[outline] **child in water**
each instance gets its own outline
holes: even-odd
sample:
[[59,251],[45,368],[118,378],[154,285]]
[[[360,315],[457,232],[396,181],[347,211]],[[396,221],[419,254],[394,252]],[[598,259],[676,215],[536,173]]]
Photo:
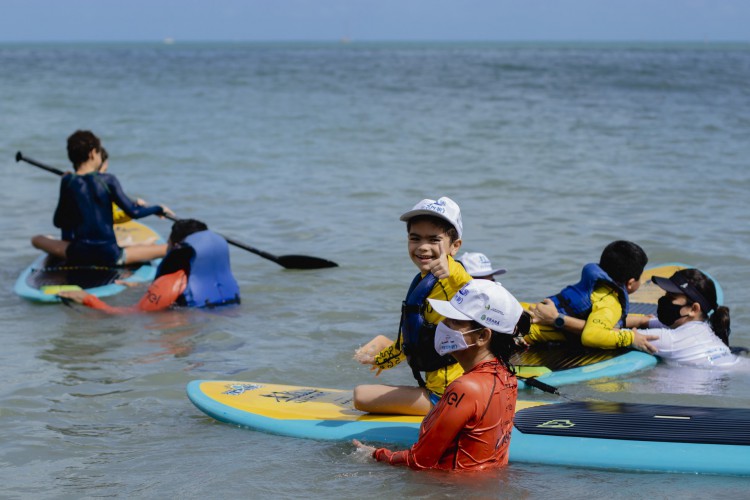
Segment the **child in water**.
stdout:
[[[442,197],[437,200],[423,199],[399,218],[407,225],[409,256],[419,271],[412,282],[402,307],[400,328],[397,339],[393,342],[383,336],[379,336],[355,353],[355,359],[380,370],[392,368],[406,359],[419,386],[359,385],[354,390],[354,406],[359,410],[376,413],[425,415],[440,398],[449,384],[463,373],[461,366],[452,356],[438,356],[433,347],[436,325],[444,318],[432,308],[427,299],[450,300],[456,292],[472,279],[460,264],[453,259],[461,246],[462,222],[459,206],[448,197]],[[426,372],[423,379],[421,372]]]
[[[355,440],[354,444],[361,449],[369,451],[376,460],[395,465],[404,465],[414,469],[477,470],[507,466],[517,393],[517,381],[509,359],[516,347],[514,336],[520,333],[523,310],[520,304],[501,284],[488,280],[473,280],[458,292],[450,301],[428,299],[433,308],[445,318],[437,327],[434,343],[436,352],[455,356],[465,373],[449,385],[444,396],[422,422],[417,442],[409,450],[395,451],[385,448],[376,449]],[[524,325],[528,328],[528,316]]]
[[729,367],[738,363],[740,358],[732,353],[728,345],[730,332],[729,308],[718,305],[715,283],[698,269],[685,269],[676,272],[669,278],[653,276],[652,281],[668,293],[658,300],[657,318],[645,317],[641,323],[645,333],[656,338],[650,342],[657,350],[656,356],[671,362],[692,366],[707,368],[716,367]]
[[168,246],[169,251],[157,269],[156,278],[138,303],[130,307],[112,307],[97,297],[82,290],[59,292],[61,297],[110,314],[121,314],[160,311],[172,306],[203,307],[212,307],[240,303],[240,290],[231,271],[228,245],[224,238],[208,229],[205,223],[192,219],[181,219],[174,223],[169,237]]

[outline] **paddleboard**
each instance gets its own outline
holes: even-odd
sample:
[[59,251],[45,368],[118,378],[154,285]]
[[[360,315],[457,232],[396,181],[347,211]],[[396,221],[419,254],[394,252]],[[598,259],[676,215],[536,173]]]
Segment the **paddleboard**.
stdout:
[[[114,295],[126,289],[125,285],[115,284],[115,280],[133,283],[143,283],[152,281],[156,274],[156,269],[160,260],[152,262],[126,266],[109,267],[101,266],[69,266],[64,262],[44,254],[36,258],[32,264],[22,272],[15,283],[14,290],[20,297],[37,302],[50,303],[61,302],[56,293],[66,290],[83,290],[99,297],[104,297]],[[142,223],[130,220],[113,226],[120,247],[147,242],[164,243],[163,239],[151,228]]]
[[[745,475],[750,475],[750,409],[708,408],[598,402],[547,403],[518,400],[510,449],[510,461],[606,469]],[[187,395],[196,407],[216,420],[250,429],[292,437],[329,440],[362,440],[369,443],[387,443],[392,446],[407,447],[416,441],[422,417],[368,414],[352,409],[352,391],[251,382],[194,380],[187,385]]]
[[[578,344],[539,344],[530,347],[527,351],[515,354],[511,360],[517,370],[519,377],[533,377],[539,381],[554,387],[583,382],[606,377],[615,377],[656,366],[657,358],[651,355],[631,349],[606,350],[586,348]],[[630,314],[639,315],[656,315],[657,301],[665,292],[650,280],[653,276],[670,277],[675,271],[692,267],[681,263],[668,263],[647,268],[642,275],[640,288],[630,296]],[[723,305],[723,292],[718,282],[714,280],[716,286],[718,303]],[[519,389],[526,389],[530,386],[519,378]]]

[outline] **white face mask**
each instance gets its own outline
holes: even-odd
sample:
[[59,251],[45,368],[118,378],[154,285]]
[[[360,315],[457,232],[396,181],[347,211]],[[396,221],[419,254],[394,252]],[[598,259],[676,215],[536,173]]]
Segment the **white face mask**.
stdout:
[[467,344],[464,338],[464,334],[473,332],[483,329],[479,328],[465,332],[455,331],[442,322],[437,325],[434,342],[435,349],[439,355],[443,356],[457,351],[464,350],[477,344]]

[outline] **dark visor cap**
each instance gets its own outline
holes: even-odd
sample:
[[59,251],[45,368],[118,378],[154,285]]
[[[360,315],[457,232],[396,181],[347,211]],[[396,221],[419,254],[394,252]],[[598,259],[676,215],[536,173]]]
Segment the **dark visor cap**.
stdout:
[[716,306],[712,306],[702,295],[699,291],[682,276],[678,275],[671,278],[653,276],[652,281],[658,286],[669,293],[685,295],[693,302],[699,303],[704,313],[710,314]]

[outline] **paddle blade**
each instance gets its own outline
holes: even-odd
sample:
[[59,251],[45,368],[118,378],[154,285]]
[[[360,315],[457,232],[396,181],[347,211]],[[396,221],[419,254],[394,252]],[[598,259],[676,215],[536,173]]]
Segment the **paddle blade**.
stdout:
[[278,257],[275,261],[280,265],[288,269],[318,269],[338,267],[337,263],[325,259],[302,255],[284,255]]

